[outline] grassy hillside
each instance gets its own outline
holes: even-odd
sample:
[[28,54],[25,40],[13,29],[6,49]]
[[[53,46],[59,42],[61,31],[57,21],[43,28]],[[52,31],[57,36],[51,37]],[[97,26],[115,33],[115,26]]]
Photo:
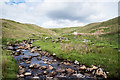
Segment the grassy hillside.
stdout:
[[51,29],[51,30],[56,32],[57,33],[64,33],[69,34],[74,32],[83,33],[92,33],[96,32],[100,30],[104,30],[101,32],[105,33],[108,32],[109,33],[113,33],[118,31],[118,17],[111,19],[107,21],[95,23],[92,23],[82,27],[78,27],[66,28],[59,28]]
[[48,29],[45,29],[40,27],[36,25],[30,24],[25,24],[17,22],[11,20],[1,19],[0,22],[0,26],[2,23],[2,37],[5,38],[26,38],[33,37],[39,35],[44,35],[42,34],[46,35],[50,35],[54,34],[54,32]]

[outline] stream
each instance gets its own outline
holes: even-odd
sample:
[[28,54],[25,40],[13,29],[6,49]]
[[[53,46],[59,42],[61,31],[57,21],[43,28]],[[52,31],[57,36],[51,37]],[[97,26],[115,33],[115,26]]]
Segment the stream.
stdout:
[[102,75],[95,75],[95,71],[99,70],[94,68],[92,69],[94,70],[87,70],[90,69],[83,65],[77,64],[74,63],[74,62],[63,59],[57,58],[56,55],[57,54],[51,55],[49,52],[40,50],[40,49],[31,45],[33,41],[34,41],[33,39],[31,43],[31,41],[23,41],[23,42],[12,45],[13,49],[11,49],[13,52],[13,57],[17,60],[18,68],[19,66],[19,71],[17,75],[18,79],[16,80],[29,80],[27,79],[34,80],[97,80],[95,79],[100,80],[104,79],[104,76]]

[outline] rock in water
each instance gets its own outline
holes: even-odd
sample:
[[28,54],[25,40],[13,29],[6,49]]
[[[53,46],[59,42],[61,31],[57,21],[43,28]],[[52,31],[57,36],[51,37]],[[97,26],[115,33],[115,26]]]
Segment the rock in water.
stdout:
[[34,76],[33,79],[39,79],[39,77],[38,76]]
[[31,72],[27,72],[23,75],[28,76],[32,75],[32,73]]
[[48,68],[45,66],[41,66],[41,70],[42,69],[44,70]]
[[69,68],[65,70],[68,72],[66,73],[74,73],[74,70],[73,70]]
[[54,68],[50,65],[48,65],[49,69],[49,70],[53,70]]

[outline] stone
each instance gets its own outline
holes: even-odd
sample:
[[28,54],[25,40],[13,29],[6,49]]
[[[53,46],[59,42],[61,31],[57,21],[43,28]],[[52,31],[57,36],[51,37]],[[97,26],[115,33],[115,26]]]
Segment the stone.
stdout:
[[32,64],[28,66],[30,67],[28,68],[33,68],[34,66],[34,64]]
[[103,71],[100,67],[98,70],[97,68],[96,75],[100,76],[103,75],[104,72]]
[[49,59],[48,64],[52,64],[52,60],[50,60]]
[[56,62],[58,60],[55,59],[52,61]]
[[56,71],[60,73],[64,73],[65,71],[65,69],[57,69]]
[[19,78],[21,76],[17,74],[17,78]]
[[93,65],[92,64],[93,69],[98,69],[98,67],[97,67]]
[[39,79],[39,77],[38,76],[34,76],[33,79]]
[[50,65],[48,65],[48,69],[51,70],[55,69]]
[[93,71],[93,68],[86,68],[88,72],[89,70],[89,72]]
[[43,73],[44,75],[48,75],[46,74],[49,72],[45,71]]
[[85,76],[81,74],[72,74],[75,76],[79,78],[83,78]]
[[41,59],[44,61],[48,61],[49,60],[45,58]]
[[53,77],[47,77],[47,80],[53,80]]
[[107,74],[104,72],[103,74],[104,78],[107,78]]
[[26,47],[20,46],[16,49],[24,49]]
[[50,77],[52,77],[56,75],[57,73],[54,71],[53,71],[47,75]]
[[76,59],[74,63],[78,65],[79,65],[79,63]]
[[35,64],[33,67],[36,69],[37,69],[41,66],[39,64]]
[[19,74],[23,74],[25,71],[25,69],[23,68],[19,70]]
[[53,56],[56,56],[56,53],[53,53]]
[[90,74],[86,73],[83,74],[86,76],[92,76]]
[[62,64],[69,66],[70,66],[70,63],[69,62],[65,62]]
[[29,52],[34,53],[35,51],[35,49],[33,48],[29,50],[31,51]]
[[28,76],[32,75],[32,73],[31,72],[27,72],[23,75]]
[[41,47],[40,49],[37,49],[37,51],[42,51]]
[[27,64],[30,64],[32,62],[30,61],[26,61]]
[[19,69],[22,69],[22,66],[18,66]]
[[18,76],[21,78],[24,78],[24,75],[22,74]]
[[41,70],[42,69],[44,70],[48,68],[45,66],[41,66]]
[[65,70],[68,72],[66,73],[74,73],[74,70],[70,68],[69,68]]
[[80,67],[81,70],[85,70],[86,68],[86,66],[84,65]]
[[47,64],[47,61],[42,62],[45,64]]

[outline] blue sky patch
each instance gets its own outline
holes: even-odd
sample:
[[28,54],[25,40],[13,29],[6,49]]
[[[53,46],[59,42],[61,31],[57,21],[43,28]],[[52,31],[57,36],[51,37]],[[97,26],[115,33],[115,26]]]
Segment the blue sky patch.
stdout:
[[25,0],[9,0],[9,2],[4,2],[7,4],[12,5],[16,4],[25,3]]

